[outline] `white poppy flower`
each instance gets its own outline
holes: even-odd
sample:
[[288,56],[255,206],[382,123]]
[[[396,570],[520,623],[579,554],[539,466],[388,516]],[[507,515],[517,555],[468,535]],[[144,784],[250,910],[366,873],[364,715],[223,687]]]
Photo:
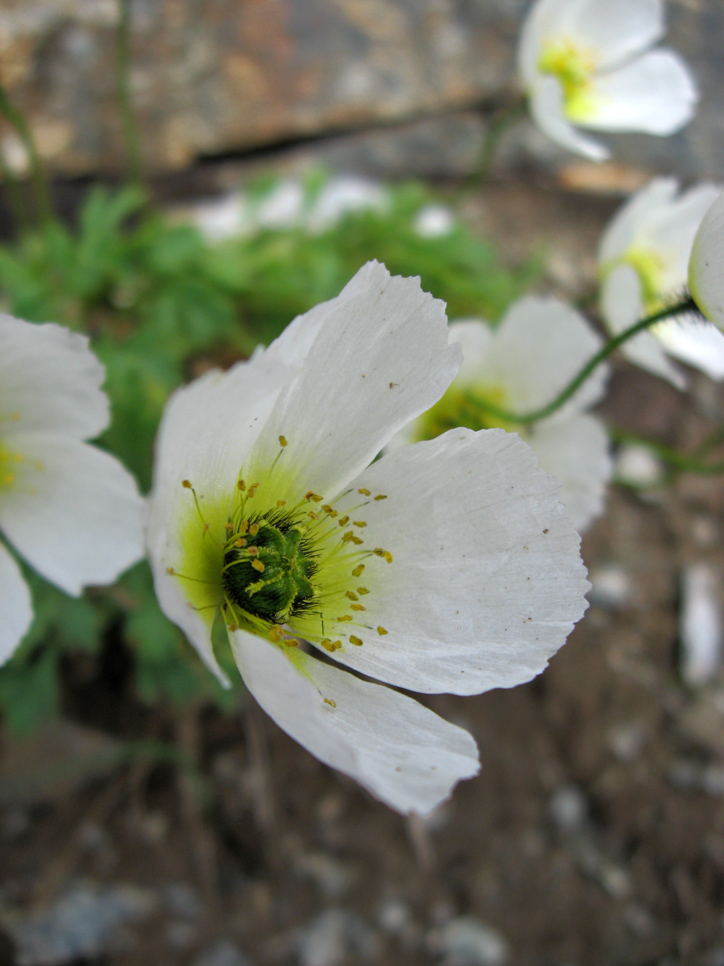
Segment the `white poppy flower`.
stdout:
[[[602,344],[581,315],[557,299],[528,297],[515,302],[497,328],[478,320],[459,321],[449,326],[449,339],[463,347],[464,362],[450,389],[435,406],[401,430],[394,444],[433,437],[455,425],[478,429],[502,425],[478,403],[485,402],[516,413],[536,410],[555,398]],[[608,437],[601,420],[583,411],[598,402],[604,393],[607,368],[601,365],[567,404],[552,416],[529,427],[524,425],[502,427],[515,429],[535,451],[543,468],[561,481],[560,498],[580,533],[603,511],[605,491],[612,474]]]
[[[602,317],[613,335],[620,333],[644,317],[655,313],[680,296],[686,286],[688,261],[696,233],[705,214],[719,194],[719,188],[705,183],[679,194],[679,184],[674,178],[657,178],[636,194],[622,207],[608,226],[601,239],[598,256],[601,287],[600,300]],[[682,371],[668,360],[667,354],[701,370],[714,379],[724,380],[724,336],[713,325],[691,317],[666,320],[624,343],[620,349],[631,362],[683,388],[687,384]]]
[[692,296],[702,314],[720,329],[724,331],[724,193],[721,193],[708,210],[702,221],[695,238],[692,248],[688,271],[688,284]]
[[[54,324],[36,325],[0,314],[0,531],[26,561],[45,578],[75,597],[89,584],[107,584],[143,556],[143,501],[130,474],[112,456],[83,441],[98,435],[109,423],[108,400],[100,388],[105,371],[88,346],[87,338]],[[0,542],[0,664],[10,656],[31,623],[32,608],[29,590],[11,553]]]
[[568,149],[597,161],[610,156],[609,150],[597,140],[581,133],[577,126],[606,131],[637,131],[661,136],[675,133],[693,117],[698,97],[694,80],[679,55],[667,49],[649,50],[665,33],[663,0],[538,0],[533,6],[522,28],[518,54],[519,71],[534,120],[548,136]]
[[400,693],[349,673],[343,667],[388,684],[420,692],[470,694],[521,683],[540,672],[585,609],[586,584],[576,535],[556,497],[557,483],[537,468],[535,454],[512,433],[456,430],[430,442],[401,448],[372,462],[402,425],[438,401],[459,368],[460,348],[448,345],[444,305],[420,290],[419,280],[394,277],[374,261],[361,269],[338,297],[297,318],[266,351],[224,373],[212,372],[172,395],[161,423],[150,512],[149,551],[161,607],[185,632],[209,666],[221,676],[211,646],[211,626],[221,613],[238,666],[250,691],[279,725],[321,760],[355,778],[380,799],[402,812],[428,812],[448,796],[455,782],[478,772],[477,748],[471,736]]

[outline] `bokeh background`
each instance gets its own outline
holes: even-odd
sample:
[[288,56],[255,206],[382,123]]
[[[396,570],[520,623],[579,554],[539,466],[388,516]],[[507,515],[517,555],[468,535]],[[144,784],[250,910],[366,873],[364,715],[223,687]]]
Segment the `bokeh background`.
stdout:
[[[724,681],[718,668],[696,686],[683,673],[680,622],[683,580],[704,564],[713,603],[722,605],[724,492],[720,478],[678,474],[646,492],[612,486],[606,514],[583,539],[593,585],[590,611],[545,674],[527,686],[466,699],[429,697],[429,706],[472,731],[480,746],[483,771],[428,820],[399,817],[308,755],[264,716],[239,685],[224,702],[185,676],[195,657],[150,605],[143,573],[69,611],[34,588],[40,621],[14,670],[0,672],[0,963],[21,966],[91,963],[197,966],[506,966],[722,966],[724,962]],[[82,326],[94,334],[107,365],[120,428],[106,440],[146,481],[153,422],[170,387],[214,364],[227,364],[306,306],[338,290],[361,258],[394,253],[437,295],[496,317],[512,297],[530,285],[595,308],[595,251],[600,231],[625,197],[659,173],[724,181],[724,8],[718,0],[671,0],[667,43],[685,57],[701,85],[701,110],[688,128],[673,138],[610,136],[616,161],[596,166],[559,150],[525,120],[505,133],[486,184],[471,182],[487,127],[515,93],[515,41],[528,4],[514,0],[137,0],[131,4],[127,78],[146,188],[157,226],[115,249],[107,239],[128,214],[140,219],[139,202],[86,208],[94,186],[113,191],[125,181],[129,151],[118,98],[119,5],[113,0],[0,0],[0,84],[29,125],[51,181],[52,199],[70,234],[86,231],[86,263],[57,253],[57,236],[19,244],[7,190],[0,196],[0,298],[5,309]],[[313,266],[299,260],[304,241],[221,253],[173,233],[210,200],[273,177],[316,178],[320,170],[382,180],[400,193],[397,214],[383,223],[341,225],[351,250],[335,262],[319,241]],[[614,424],[688,450],[724,417],[722,387],[694,373],[686,395],[618,361],[603,412]],[[403,217],[434,198],[455,209],[462,226],[454,247],[399,251]],[[165,322],[153,337],[182,346],[164,371],[148,369],[149,342],[125,340],[155,326],[161,305]],[[183,304],[219,298],[212,321],[201,311],[187,320],[170,297],[192,265],[204,284],[177,296]],[[0,118],[0,150],[20,177],[27,169],[27,153],[14,126]],[[146,417],[129,408],[130,398],[148,400]]]

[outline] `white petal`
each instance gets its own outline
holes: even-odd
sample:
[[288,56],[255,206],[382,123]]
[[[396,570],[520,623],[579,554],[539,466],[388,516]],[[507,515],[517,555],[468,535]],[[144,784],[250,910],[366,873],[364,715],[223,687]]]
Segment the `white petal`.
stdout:
[[237,662],[248,689],[279,726],[323,762],[356,779],[375,796],[397,811],[427,814],[448,797],[456,781],[476,775],[479,765],[476,745],[469,733],[447,722],[412,699],[393,690],[360,679],[303,653],[295,654],[296,668],[285,654],[265,640],[238,631],[230,637]]
[[[618,266],[606,276],[601,289],[601,313],[608,329],[614,336],[624,331],[643,316],[644,310],[640,280],[638,274],[632,266],[626,264]],[[625,357],[634,364],[666,380],[679,389],[685,389],[686,380],[682,373],[668,360],[661,344],[653,334],[647,331],[628,340],[619,348]]]
[[599,243],[598,258],[599,266],[604,266],[625,254],[629,248],[635,244],[640,233],[660,211],[673,201],[678,190],[678,181],[674,178],[662,178],[654,179],[642,189],[634,194],[618,211],[605,230]]
[[[483,333],[479,334],[480,347],[474,382],[481,387],[501,387],[504,391],[504,407],[519,412],[534,410],[553,400],[603,344],[582,315],[556,298],[527,297],[517,301],[508,311],[485,348]],[[604,392],[609,367],[602,363],[572,399],[556,413],[555,418],[565,418],[567,414],[586,408],[598,402]],[[456,326],[451,326],[451,338],[456,338],[460,331]],[[469,344],[472,338],[467,330],[466,340]]]
[[690,290],[698,307],[705,316],[724,330],[724,191],[710,208],[703,220],[696,235],[691,254],[688,277]]
[[278,453],[280,435],[288,441],[282,458],[286,484],[296,497],[311,489],[328,497],[340,492],[380,451],[400,427],[440,399],[460,366],[461,352],[457,346],[448,346],[444,303],[421,291],[419,279],[392,277],[383,265],[371,261],[357,273],[340,295],[293,322],[262,358],[294,362],[302,369],[298,378],[281,394],[258,442],[260,466],[268,465]]
[[12,432],[59,432],[82,440],[98,435],[109,423],[108,400],[100,388],[105,376],[104,368],[89,348],[88,338],[55,324],[36,325],[5,315],[0,315],[0,437]]
[[538,126],[553,140],[567,149],[597,162],[610,157],[610,150],[599,142],[578,131],[565,117],[563,107],[563,92],[559,82],[554,76],[538,75],[528,90],[531,114]]
[[295,375],[289,369],[265,359],[263,353],[251,363],[239,363],[227,372],[212,371],[188,386],[177,390],[168,401],[157,437],[153,490],[150,501],[148,545],[157,596],[165,614],[182,628],[205,662],[221,681],[228,683],[214,657],[211,645],[211,628],[214,612],[199,613],[189,602],[178,579],[167,574],[168,567],[179,570],[182,553],[180,523],[193,497],[191,491],[183,487],[183,480],[190,480],[201,505],[220,499],[231,499],[238,475],[274,405],[282,385]]
[[705,373],[711,378],[718,381],[724,380],[724,334],[715,326],[707,321],[691,318],[666,320],[655,327],[655,335],[664,344],[666,351],[681,361]]
[[657,213],[652,213],[650,224],[642,234],[641,243],[644,248],[660,255],[662,263],[661,280],[662,294],[679,294],[686,284],[688,263],[695,235],[706,213],[718,196],[722,188],[709,184],[702,184],[685,192],[670,204],[665,206]]
[[17,482],[3,491],[0,503],[0,527],[24,558],[43,576],[70,594],[78,595],[86,584],[110,584],[126,569],[143,557],[143,518],[145,506],[133,478],[116,459],[89,444],[55,435],[31,434],[12,438],[24,460],[13,467]]
[[381,184],[355,176],[341,176],[332,179],[321,190],[306,221],[308,230],[312,232],[323,232],[334,226],[347,214],[371,209],[383,212],[390,201]]
[[566,16],[559,21],[559,29],[563,36],[587,49],[595,50],[597,69],[609,68],[652,46],[663,37],[665,30],[663,0],[579,0],[567,4]]
[[455,380],[455,384],[469,384],[478,381],[480,370],[497,336],[498,330],[494,331],[489,323],[483,320],[468,319],[457,321],[449,325],[449,340],[460,345],[463,353],[463,361]]
[[698,99],[698,93],[690,72],[679,56],[670,50],[658,49],[608,73],[597,74],[592,77],[590,95],[591,110],[581,122],[586,126],[598,130],[621,131],[638,131],[661,136],[672,134],[688,123],[694,115]]
[[582,532],[603,512],[606,490],[613,472],[613,463],[609,450],[609,441],[603,423],[594,416],[583,414],[552,424],[536,426],[529,438],[529,443],[539,457],[541,466],[562,483],[560,497],[577,531]]
[[[364,547],[382,547],[394,556],[391,564],[372,556],[365,569],[365,611],[355,624],[346,624],[364,643],[334,651],[335,658],[367,675],[414,691],[474,694],[493,688],[514,686],[540,673],[587,607],[583,595],[588,587],[578,549],[580,541],[557,497],[559,483],[538,468],[538,457],[516,435],[496,429],[475,433],[458,428],[434,439],[395,449],[367,469],[353,485],[388,497],[354,512],[365,520]],[[389,633],[380,637],[378,625]]]
[[4,664],[11,656],[29,628],[33,617],[32,603],[29,590],[18,566],[6,548],[0,542],[0,613],[2,617],[0,624],[0,665]]

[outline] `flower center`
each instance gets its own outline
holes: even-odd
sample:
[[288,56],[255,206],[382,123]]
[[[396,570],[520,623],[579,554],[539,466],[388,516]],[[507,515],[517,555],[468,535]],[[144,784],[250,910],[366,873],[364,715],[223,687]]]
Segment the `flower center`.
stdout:
[[17,465],[25,460],[23,454],[11,451],[0,441],[0,490],[8,488],[16,483]]
[[648,314],[652,314],[660,309],[664,304],[663,291],[665,287],[663,280],[666,265],[660,255],[644,249],[632,247],[626,252],[623,261],[632,266],[637,273],[642,287],[642,296],[645,308]]
[[596,59],[593,51],[583,49],[570,40],[562,40],[544,47],[538,62],[538,69],[543,73],[551,74],[559,80],[563,91],[564,112],[571,120],[584,120],[591,115],[591,77],[596,67]]
[[506,393],[502,387],[473,385],[452,386],[435,405],[420,417],[418,439],[432,439],[451,429],[462,427],[476,431],[483,429],[498,428],[520,432],[521,428],[505,422],[495,416],[486,409],[486,403],[502,409],[506,408]]
[[224,550],[222,584],[226,597],[230,603],[253,617],[279,624],[300,613],[314,600],[315,590],[312,580],[317,569],[312,542],[305,537],[303,529],[292,520],[288,514],[276,513],[268,517],[253,517],[251,523],[245,519],[237,532],[232,534]]

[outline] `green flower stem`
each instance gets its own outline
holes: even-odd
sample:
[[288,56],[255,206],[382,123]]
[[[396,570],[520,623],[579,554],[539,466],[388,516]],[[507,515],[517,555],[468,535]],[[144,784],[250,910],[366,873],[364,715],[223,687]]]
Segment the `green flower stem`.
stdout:
[[45,172],[29,127],[22,113],[13,106],[7,96],[4,88],[0,83],[0,115],[4,116],[11,126],[15,129],[23,144],[27,153],[31,169],[31,177],[39,217],[42,222],[48,222],[54,220],[53,209],[51,197]]
[[116,65],[117,91],[127,155],[128,176],[131,183],[141,184],[143,167],[139,136],[134,115],[130,86],[130,44],[131,22],[131,0],[119,0],[120,8],[117,38]]
[[6,161],[2,148],[0,148],[0,172],[7,197],[7,201],[17,229],[20,234],[25,232],[29,226],[18,179]]
[[598,366],[625,342],[663,320],[688,312],[695,312],[699,311],[691,296],[687,296],[682,301],[667,307],[641,320],[608,341],[584,366],[576,376],[551,402],[536,410],[526,413],[513,413],[486,402],[481,403],[482,407],[494,417],[502,422],[518,424],[530,424],[550,416],[568,402]]
[[716,475],[724,473],[724,461],[709,463],[703,462],[697,454],[687,455],[655,441],[613,428],[609,428],[610,435],[616,442],[637,445],[649,450],[662,461],[678,470],[703,475]]
[[483,185],[488,179],[500,140],[506,131],[526,114],[526,101],[522,93],[509,103],[504,105],[494,112],[488,124],[478,156],[472,171],[467,181],[467,186],[470,190]]

